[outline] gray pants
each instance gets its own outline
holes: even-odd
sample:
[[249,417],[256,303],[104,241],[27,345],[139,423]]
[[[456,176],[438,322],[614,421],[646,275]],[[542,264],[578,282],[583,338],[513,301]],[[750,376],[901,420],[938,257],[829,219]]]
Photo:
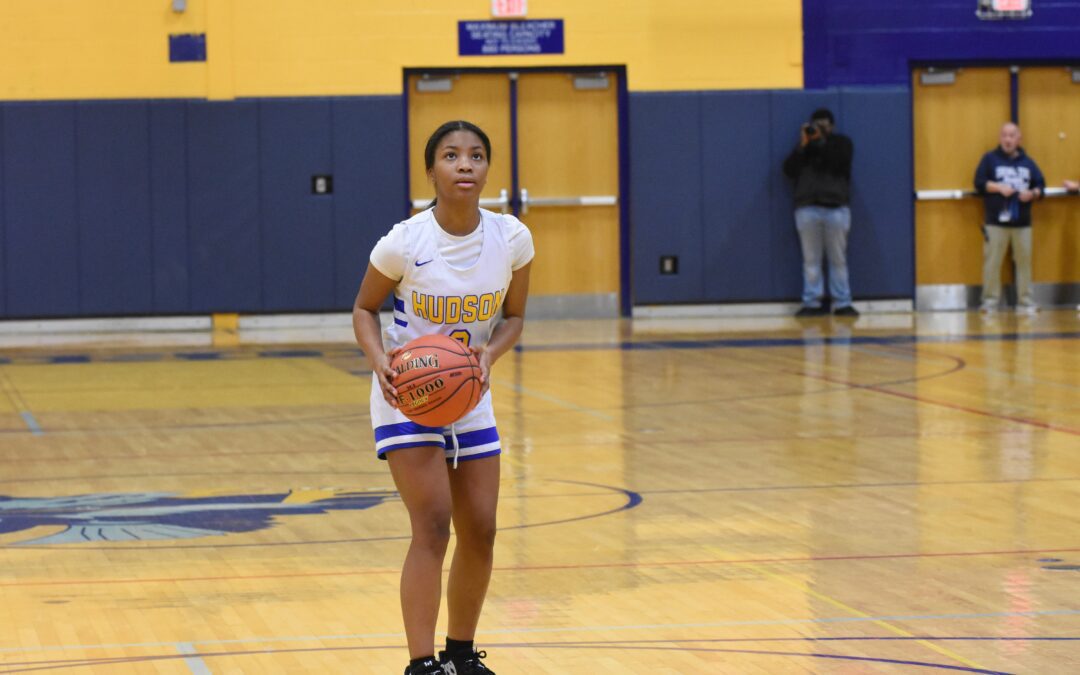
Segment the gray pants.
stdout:
[[1017,299],[1020,306],[1034,305],[1031,285],[1032,273],[1031,269],[1032,241],[1031,227],[1005,227],[988,224],[984,226],[984,253],[982,299],[982,305],[996,307],[1000,301],[1001,291],[1001,267],[1006,253],[1011,243],[1016,275]]

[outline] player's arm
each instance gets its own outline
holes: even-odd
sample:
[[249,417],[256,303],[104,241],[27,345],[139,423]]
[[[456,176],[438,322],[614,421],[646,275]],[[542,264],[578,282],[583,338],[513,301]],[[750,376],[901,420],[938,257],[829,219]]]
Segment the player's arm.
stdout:
[[385,299],[393,290],[398,282],[384,275],[369,263],[368,267],[355,300],[353,310],[353,326],[356,339],[378,379],[385,399],[396,407],[397,393],[391,382],[394,374],[389,366],[390,356],[385,353],[382,340],[379,312]]
[[488,376],[491,365],[517,342],[523,330],[531,266],[531,262],[513,272],[503,305],[503,318],[494,328],[488,343],[484,348],[476,350],[480,361],[484,391],[488,388]]

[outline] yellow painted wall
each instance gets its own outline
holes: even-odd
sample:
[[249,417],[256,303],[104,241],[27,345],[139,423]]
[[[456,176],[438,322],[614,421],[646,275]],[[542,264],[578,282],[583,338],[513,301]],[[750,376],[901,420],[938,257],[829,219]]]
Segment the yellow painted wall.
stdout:
[[204,63],[172,64],[168,63],[168,34],[204,32],[206,24],[206,1],[192,2],[184,15],[171,13],[169,0],[0,0],[0,100],[118,98],[204,97],[207,90],[207,69]]
[[[755,0],[751,2],[697,0],[529,0],[529,18],[564,18],[566,54],[550,56],[457,57],[457,21],[490,19],[490,0],[189,0],[184,14],[172,13],[170,0],[1,0],[0,5],[0,100],[113,98],[294,96],[400,94],[403,67],[466,67],[614,64],[628,66],[628,86],[633,91],[795,88],[802,87],[801,0]],[[188,32],[206,32],[208,63],[168,63],[167,35]]]

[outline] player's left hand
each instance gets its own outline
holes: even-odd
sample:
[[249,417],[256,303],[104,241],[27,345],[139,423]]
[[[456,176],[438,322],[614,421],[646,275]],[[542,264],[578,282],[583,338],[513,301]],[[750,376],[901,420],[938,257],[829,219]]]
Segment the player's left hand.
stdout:
[[1026,189],[1019,192],[1019,198],[1021,202],[1030,202],[1036,198],[1036,192],[1033,190],[1028,190]]
[[473,352],[476,357],[481,370],[481,389],[480,396],[483,397],[489,391],[490,387],[489,377],[491,365],[490,355],[485,347],[480,347],[470,346],[469,349]]

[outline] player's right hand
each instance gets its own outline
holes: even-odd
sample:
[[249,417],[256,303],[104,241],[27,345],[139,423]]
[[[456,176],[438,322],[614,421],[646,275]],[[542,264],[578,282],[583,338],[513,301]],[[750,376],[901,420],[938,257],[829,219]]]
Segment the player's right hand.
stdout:
[[401,351],[401,348],[394,348],[389,353],[385,353],[378,359],[375,367],[372,373],[377,377],[384,399],[393,407],[398,409],[399,403],[397,391],[392,382],[396,374],[390,367],[390,363],[395,356]]

